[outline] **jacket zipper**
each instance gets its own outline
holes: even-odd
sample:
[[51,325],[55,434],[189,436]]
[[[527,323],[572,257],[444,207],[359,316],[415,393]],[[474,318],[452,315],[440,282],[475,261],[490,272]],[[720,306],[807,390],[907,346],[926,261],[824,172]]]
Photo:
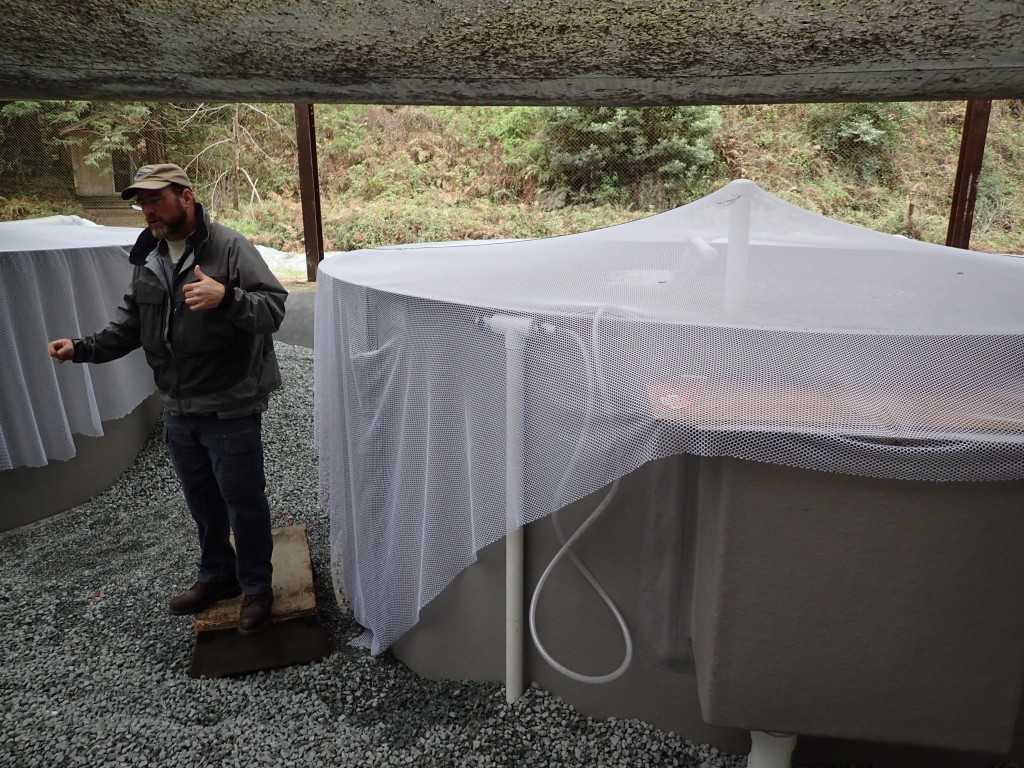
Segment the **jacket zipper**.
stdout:
[[[170,285],[168,291],[168,324],[165,341],[174,371],[175,398],[178,402],[180,414],[185,415],[185,411],[180,396],[180,387],[181,375],[178,362],[173,350],[171,329],[175,312],[181,317],[185,310],[184,302],[178,303],[174,301],[177,283],[179,279],[183,281],[184,272],[178,272],[170,276]],[[190,253],[186,252],[179,263],[183,265],[188,262],[188,256],[191,256],[192,266],[197,265],[199,251],[206,241],[205,237],[202,242],[193,244]]]

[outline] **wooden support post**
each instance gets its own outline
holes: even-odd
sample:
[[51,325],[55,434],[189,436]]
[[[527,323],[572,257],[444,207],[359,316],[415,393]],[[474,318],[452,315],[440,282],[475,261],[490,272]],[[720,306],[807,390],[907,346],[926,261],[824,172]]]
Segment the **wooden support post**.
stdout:
[[954,186],[952,203],[946,245],[965,249],[969,248],[979,177],[981,172],[985,144],[991,106],[991,101],[968,101],[966,109],[958,164]]
[[328,655],[329,649],[325,631],[317,615],[311,563],[306,527],[301,525],[273,528],[274,548],[272,558],[274,573],[274,600],[271,623],[254,634],[242,635],[237,631],[237,623],[242,597],[221,601],[195,616],[196,639],[188,673],[190,677],[221,677],[287,665],[307,663],[322,659]]
[[307,272],[307,280],[315,283],[318,264],[323,258],[324,253],[315,130],[314,109],[312,104],[296,103],[295,107],[298,153],[298,163]]

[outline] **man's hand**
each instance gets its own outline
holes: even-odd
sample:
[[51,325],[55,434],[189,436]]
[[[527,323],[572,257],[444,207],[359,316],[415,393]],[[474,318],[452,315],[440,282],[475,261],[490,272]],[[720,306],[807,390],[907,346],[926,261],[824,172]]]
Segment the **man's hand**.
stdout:
[[199,282],[188,283],[183,288],[186,303],[192,311],[197,311],[215,308],[220,305],[225,294],[225,286],[202,272],[197,264],[194,269],[194,273]]
[[58,339],[48,343],[47,348],[48,354],[57,360],[61,364],[66,361],[72,360],[74,355],[74,344],[72,340],[68,339]]

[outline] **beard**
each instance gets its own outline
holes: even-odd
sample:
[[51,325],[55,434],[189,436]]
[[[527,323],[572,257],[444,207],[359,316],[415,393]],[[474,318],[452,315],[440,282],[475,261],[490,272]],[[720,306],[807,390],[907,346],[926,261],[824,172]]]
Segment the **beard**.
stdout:
[[187,224],[187,214],[184,205],[178,200],[178,209],[176,213],[160,220],[149,223],[150,230],[154,237],[160,240],[170,239],[173,240],[183,239],[179,234],[185,231]]

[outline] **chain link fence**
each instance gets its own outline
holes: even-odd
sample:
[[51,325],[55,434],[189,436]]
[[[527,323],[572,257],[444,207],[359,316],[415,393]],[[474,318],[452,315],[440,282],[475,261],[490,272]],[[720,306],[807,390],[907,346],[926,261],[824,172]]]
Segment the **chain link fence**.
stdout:
[[[945,242],[965,108],[964,102],[893,103],[632,108],[520,107],[426,107],[370,105],[317,105],[315,115],[326,250],[344,250],[391,242],[556,235],[620,222],[687,203],[741,176],[794,204],[850,223],[932,242]],[[106,224],[139,225],[141,220],[117,195],[141,163],[169,161],[185,165],[196,182],[198,198],[219,217],[260,243],[284,250],[303,250],[293,105],[281,104],[197,104],[66,102],[0,102],[0,219],[12,219],[71,212]],[[1024,106],[1020,101],[993,102],[971,241],[973,249],[1024,253]]]

